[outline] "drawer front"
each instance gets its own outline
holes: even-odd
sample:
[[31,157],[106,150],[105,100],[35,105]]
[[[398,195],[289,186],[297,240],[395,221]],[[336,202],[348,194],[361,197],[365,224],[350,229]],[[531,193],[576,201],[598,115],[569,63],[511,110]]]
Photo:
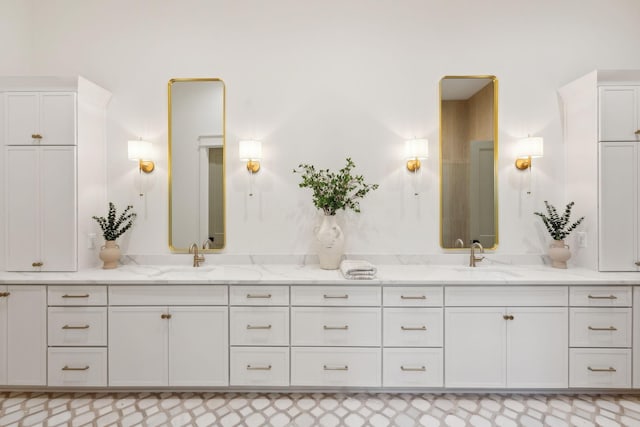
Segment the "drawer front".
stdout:
[[435,307],[443,305],[443,287],[385,287],[383,290],[383,304],[387,307]]
[[291,345],[308,346],[379,346],[381,341],[381,321],[380,308],[333,308],[311,307],[292,307],[291,312]]
[[631,349],[570,349],[570,376],[569,387],[592,388],[631,388]]
[[363,286],[324,286],[320,287],[306,286],[291,286],[291,305],[306,306],[380,306],[381,302],[381,291],[380,287]]
[[631,347],[632,343],[632,312],[631,308],[570,308],[570,347]]
[[123,286],[109,286],[109,302],[111,306],[145,306],[190,305],[194,306],[211,305],[227,305],[228,301],[228,295],[227,286],[213,285],[199,286],[201,285],[183,285],[163,286],[145,285],[135,286],[125,285]]
[[48,286],[48,306],[102,306],[107,305],[107,286],[56,286]]
[[443,387],[443,352],[441,348],[421,349],[391,348],[387,348],[383,350],[383,387]]
[[570,306],[598,307],[630,307],[632,304],[632,288],[628,286],[592,286],[586,287],[576,286],[570,288]]
[[291,386],[339,386],[362,387],[381,387],[381,356],[380,349],[369,348],[291,348]]
[[230,350],[230,386],[289,386],[289,348],[277,347],[232,347]]
[[567,286],[453,286],[445,288],[445,306],[483,306],[490,307],[513,306],[567,306],[568,302],[568,290]]
[[48,346],[107,346],[107,311],[106,307],[48,307]]
[[230,341],[231,345],[267,345],[276,346],[289,344],[289,307],[230,307]]
[[49,348],[48,353],[48,386],[59,387],[107,387],[107,348]]
[[440,308],[384,308],[384,347],[441,347],[443,342],[443,310]]
[[230,288],[230,305],[242,305],[289,306],[289,288],[286,286],[238,286],[232,285]]

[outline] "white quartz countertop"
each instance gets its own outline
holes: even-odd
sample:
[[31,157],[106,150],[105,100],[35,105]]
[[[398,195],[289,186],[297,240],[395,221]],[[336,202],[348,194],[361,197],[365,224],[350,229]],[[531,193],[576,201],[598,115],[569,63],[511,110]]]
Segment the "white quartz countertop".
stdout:
[[244,265],[205,265],[198,268],[180,265],[126,265],[113,270],[91,269],[65,273],[37,272],[0,272],[0,284],[105,284],[109,285],[140,284],[192,284],[267,285],[279,284],[286,285],[300,284],[307,285],[512,285],[640,285],[640,273],[599,272],[580,268],[570,268],[566,270],[554,269],[544,265],[486,265],[473,268],[461,265],[408,265],[404,264],[378,265],[378,273],[373,280],[346,280],[339,270],[323,270],[316,265],[272,264],[248,264]]

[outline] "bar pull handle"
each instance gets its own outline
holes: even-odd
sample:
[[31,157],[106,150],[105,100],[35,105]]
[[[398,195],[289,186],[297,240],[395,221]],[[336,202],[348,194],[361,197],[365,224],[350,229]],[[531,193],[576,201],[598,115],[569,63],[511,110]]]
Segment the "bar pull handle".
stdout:
[[43,266],[43,262],[33,262],[32,265],[32,267],[41,267]]
[[258,330],[262,329],[265,330],[273,328],[271,324],[267,325],[250,325],[248,324],[246,328],[246,329],[250,330],[254,330],[258,329]]
[[91,325],[73,326],[69,325],[65,325],[61,328],[64,330],[82,330],[89,329]]
[[402,371],[408,371],[406,372],[413,371],[417,371],[422,372],[426,371],[426,367],[425,366],[415,367],[408,367],[402,366],[400,367]]
[[62,371],[85,371],[89,369],[91,367],[87,365],[81,368],[70,367],[66,365],[62,368]]
[[323,328],[325,330],[347,330],[349,329],[348,325],[340,326],[332,326],[324,325]]
[[425,295],[413,296],[409,296],[401,295],[400,298],[406,300],[425,300],[426,298],[426,296]]
[[246,298],[251,299],[268,299],[272,298],[272,295],[270,294],[248,294],[247,293]]
[[503,319],[508,320],[514,320],[514,316],[512,315],[503,315]]
[[426,326],[414,327],[409,327],[401,326],[401,330],[406,331],[425,331],[427,330]]
[[592,331],[615,331],[619,330],[617,328],[613,326],[607,327],[596,327],[588,326],[588,329]]
[[593,295],[589,294],[588,297],[590,299],[605,299],[614,300],[618,298],[614,295],[603,296]]
[[349,298],[348,294],[340,295],[332,295],[324,294],[323,297],[325,299],[347,299]]
[[592,372],[614,372],[618,371],[616,369],[612,367],[606,368],[593,368],[590,366],[589,365],[587,369]]
[[272,369],[272,365],[262,366],[257,366],[247,365],[246,369],[249,370],[270,370]]
[[161,317],[161,319],[171,319],[172,317],[172,315],[170,314],[162,314]]
[[62,295],[62,298],[89,298],[90,295],[89,294],[75,295],[69,294],[66,294]]
[[39,140],[43,138],[42,135],[38,134],[33,134],[31,135],[32,139],[36,139]]
[[348,365],[340,366],[336,366],[332,367],[327,365],[324,365],[323,368],[326,371],[347,371],[348,369]]

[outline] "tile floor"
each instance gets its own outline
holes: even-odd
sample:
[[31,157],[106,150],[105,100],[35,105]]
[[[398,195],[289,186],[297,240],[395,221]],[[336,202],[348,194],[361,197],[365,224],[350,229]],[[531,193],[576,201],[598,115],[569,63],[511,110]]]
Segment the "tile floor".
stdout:
[[245,393],[52,393],[0,392],[0,426],[220,426],[227,427],[296,426],[374,426],[407,427],[414,426],[640,426],[640,396],[592,395],[568,395],[424,394],[315,393],[311,394]]

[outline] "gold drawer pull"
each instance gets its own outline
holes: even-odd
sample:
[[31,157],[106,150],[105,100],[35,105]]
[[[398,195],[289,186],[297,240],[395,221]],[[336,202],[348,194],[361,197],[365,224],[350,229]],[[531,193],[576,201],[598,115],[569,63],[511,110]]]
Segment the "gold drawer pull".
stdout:
[[637,261],[634,263],[636,266],[640,266],[640,261]]
[[43,262],[33,262],[32,265],[32,267],[41,267],[43,266]]
[[271,329],[272,327],[272,325],[271,324],[267,325],[250,325],[248,324],[246,328],[246,329],[250,330],[259,329]]
[[596,327],[588,326],[588,329],[592,331],[615,331],[619,330],[617,328],[613,326],[607,327],[601,328],[603,327]]
[[172,317],[172,315],[170,314],[162,314],[161,317],[161,319],[171,319]]
[[514,320],[514,316],[512,315],[503,315],[503,319],[508,320]]
[[31,135],[32,139],[42,139],[42,135],[38,134],[33,134]]
[[618,298],[614,295],[602,296],[596,296],[589,294],[588,297],[590,299],[606,299],[613,300]]
[[587,369],[592,372],[614,372],[618,371],[616,369],[612,367],[606,368],[593,368],[590,366],[589,365]]
[[401,299],[410,300],[425,300],[426,298],[426,296],[425,295],[415,296],[409,296],[401,295],[400,297]]
[[62,371],[85,371],[89,369],[90,367],[88,365],[82,368],[80,368],[68,367],[66,364],[62,369]]
[[90,327],[90,325],[77,326],[65,325],[61,328],[64,330],[80,330],[89,329]]
[[246,369],[249,370],[270,370],[272,369],[272,365],[262,366],[257,366],[247,365]]
[[61,296],[63,297],[61,298],[89,298],[90,296],[89,294],[75,295],[65,294]]
[[0,297],[6,297],[10,296],[10,292],[0,292]]
[[401,326],[401,330],[406,331],[425,331],[427,330],[426,326],[414,327],[409,327]]
[[348,369],[348,365],[333,367],[327,366],[329,365],[324,365],[323,368],[324,370],[329,371],[347,371]]
[[325,330],[347,330],[349,329],[348,325],[340,326],[330,326],[324,325],[323,328]]
[[269,299],[273,296],[270,294],[248,294],[247,293],[246,298],[251,299],[259,298],[262,299]]
[[640,135],[640,129],[635,131],[635,135]]
[[348,294],[340,295],[332,295],[324,294],[323,297],[325,299],[347,299],[349,298]]
[[404,371],[418,371],[422,372],[426,371],[426,367],[425,366],[417,367],[409,367],[401,366],[401,370]]

